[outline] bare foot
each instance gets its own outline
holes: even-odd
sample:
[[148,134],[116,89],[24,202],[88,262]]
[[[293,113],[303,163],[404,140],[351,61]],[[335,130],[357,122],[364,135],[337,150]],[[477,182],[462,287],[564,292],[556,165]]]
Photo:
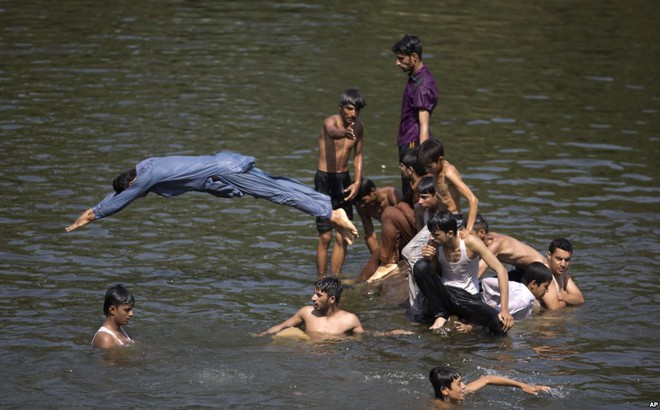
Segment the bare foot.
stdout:
[[368,283],[372,283],[373,282],[381,279],[393,272],[398,266],[395,262],[391,264],[383,265],[378,267],[378,268],[375,272],[367,281]]
[[443,317],[438,317],[433,324],[433,325],[428,329],[433,330],[439,329],[443,327],[447,321],[448,320]]
[[332,213],[330,221],[341,234],[349,245],[353,245],[354,237],[358,236],[357,228],[353,224],[348,218],[345,211],[341,208],[332,211]]

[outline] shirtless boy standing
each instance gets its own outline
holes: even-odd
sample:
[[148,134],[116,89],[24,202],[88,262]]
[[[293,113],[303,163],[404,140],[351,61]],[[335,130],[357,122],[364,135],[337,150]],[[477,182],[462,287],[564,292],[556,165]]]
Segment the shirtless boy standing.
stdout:
[[[364,125],[358,118],[360,111],[367,105],[357,89],[348,89],[342,94],[339,105],[339,113],[325,119],[320,133],[319,142],[318,169],[315,176],[315,190],[331,197],[333,209],[343,208],[350,220],[353,215],[352,200],[356,197],[361,183],[363,163],[363,143]],[[319,238],[317,248],[317,266],[319,278],[325,276],[327,272],[328,249],[332,239],[333,226],[327,218],[318,217],[316,221]],[[341,233],[337,232],[330,265],[332,275],[340,275],[343,266],[347,244]],[[352,183],[348,165],[351,151],[353,151],[353,166],[356,181]]]
[[290,318],[280,324],[276,325],[261,333],[257,336],[263,336],[268,334],[273,335],[287,328],[305,326],[305,330],[308,335],[336,335],[348,333],[363,333],[364,331],[359,319],[355,314],[342,310],[339,306],[339,301],[343,291],[343,287],[339,279],[332,277],[327,277],[317,281],[314,290],[314,294],[311,299],[313,306],[306,306],[302,308]]

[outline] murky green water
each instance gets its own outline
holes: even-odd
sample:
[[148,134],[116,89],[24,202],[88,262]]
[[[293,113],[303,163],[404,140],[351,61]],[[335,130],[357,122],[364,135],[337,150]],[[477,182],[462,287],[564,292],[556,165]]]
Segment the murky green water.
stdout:
[[[173,1],[60,2],[0,0],[0,222],[1,248],[0,397],[4,407],[252,408],[431,408],[431,388],[426,378],[431,367],[448,363],[461,369],[468,380],[490,372],[555,387],[554,392],[534,398],[505,388],[489,388],[468,399],[466,408],[640,408],[660,399],[658,331],[659,210],[660,96],[657,6],[651,1],[424,2],[420,1],[303,2]],[[113,176],[146,156],[214,153],[225,148],[254,155],[262,169],[313,185],[317,137],[323,118],[335,112],[341,90],[357,85],[369,103],[361,115],[366,124],[365,172],[380,185],[399,184],[395,144],[400,98],[406,79],[395,64],[389,47],[406,31],[423,37],[426,63],[439,80],[442,99],[432,119],[432,130],[446,144],[448,156],[480,199],[480,208],[494,231],[510,234],[543,251],[554,237],[567,236],[576,246],[571,272],[588,300],[584,306],[518,323],[507,338],[492,338],[483,334],[440,336],[409,325],[399,308],[357,289],[346,291],[343,306],[357,313],[368,330],[411,329],[418,335],[365,338],[321,345],[277,344],[250,336],[289,316],[308,300],[315,275],[315,230],[313,217],[251,198],[228,200],[192,194],[169,200],[150,196],[115,216],[66,235],[63,228],[107,193]],[[100,323],[104,288],[116,282],[128,285],[138,299],[131,329],[140,344],[110,355],[92,350],[88,343]],[[356,276],[368,256],[365,244],[352,246],[345,265],[347,276]]]

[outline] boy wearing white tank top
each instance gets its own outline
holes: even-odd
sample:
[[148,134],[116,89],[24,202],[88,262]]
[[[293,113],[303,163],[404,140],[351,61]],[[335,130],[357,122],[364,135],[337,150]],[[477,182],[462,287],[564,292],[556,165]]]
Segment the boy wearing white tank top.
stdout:
[[[469,322],[488,327],[493,334],[505,334],[513,325],[514,320],[509,312],[508,273],[502,264],[488,249],[481,239],[474,235],[468,235],[463,239],[458,234],[458,222],[455,215],[443,209],[435,213],[427,225],[436,244],[425,245],[422,249],[423,258],[416,262],[413,271],[415,281],[427,300],[428,312],[436,318],[430,329],[438,329],[444,326],[450,315],[455,315]],[[501,312],[495,309],[482,301],[479,291],[478,275],[480,258],[484,260],[496,273],[501,297]]]
[[106,320],[96,333],[92,341],[92,346],[104,349],[124,346],[133,342],[132,336],[122,327],[129,323],[133,315],[133,309],[135,302],[133,295],[123,286],[119,284],[110,287],[106,291],[103,310],[106,316]]

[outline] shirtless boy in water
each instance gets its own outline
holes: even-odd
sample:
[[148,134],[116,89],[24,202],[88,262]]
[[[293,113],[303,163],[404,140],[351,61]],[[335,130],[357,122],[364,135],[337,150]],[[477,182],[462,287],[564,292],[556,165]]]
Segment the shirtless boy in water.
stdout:
[[314,292],[314,294],[311,299],[313,306],[306,306],[302,308],[290,318],[280,324],[276,325],[257,335],[262,336],[269,334],[274,335],[288,328],[305,326],[305,330],[308,335],[337,335],[349,333],[363,333],[364,331],[359,319],[355,314],[342,310],[339,306],[339,301],[343,291],[343,287],[339,279],[332,277],[326,277],[316,282]]
[[[544,256],[529,245],[509,236],[495,232],[490,232],[488,223],[479,213],[476,218],[472,233],[481,238],[488,248],[497,258],[503,264],[508,264],[514,266],[521,275],[525,268],[534,262],[540,262],[548,266],[548,261]],[[481,259],[479,266],[479,277],[480,279],[487,270],[489,266]]]
[[133,315],[133,308],[135,303],[133,295],[125,288],[121,285],[116,285],[107,289],[105,296],[103,311],[106,316],[106,320],[96,333],[92,341],[92,346],[105,349],[124,346],[134,342],[130,335],[124,328],[130,321]]
[[583,304],[585,300],[580,290],[572,279],[568,274],[573,248],[571,242],[563,238],[556,238],[550,244],[548,254],[548,264],[553,276],[553,283],[548,287],[548,291],[543,297],[542,302],[545,307],[551,310],[555,310],[564,308],[568,306],[574,306]]

